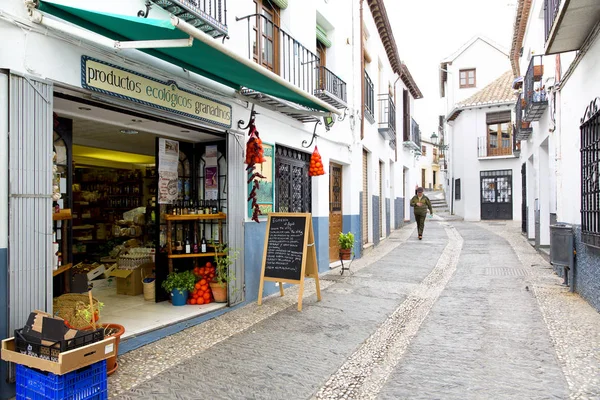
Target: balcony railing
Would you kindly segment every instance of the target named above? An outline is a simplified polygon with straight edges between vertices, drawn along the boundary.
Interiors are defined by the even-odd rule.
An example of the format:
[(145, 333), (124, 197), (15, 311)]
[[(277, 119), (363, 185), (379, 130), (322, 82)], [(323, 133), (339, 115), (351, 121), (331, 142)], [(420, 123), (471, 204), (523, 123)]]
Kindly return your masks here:
[(421, 154), (421, 134), (420, 130), (419, 125), (412, 117), (410, 120), (410, 130), (409, 137), (405, 137), (404, 144), (405, 147), (415, 150), (419, 154)]
[(493, 140), (488, 138), (486, 135), (482, 137), (478, 137), (478, 158), (492, 157), (503, 156), (508, 156), (513, 155), (513, 140), (510, 138), (501, 138)]
[(548, 41), (554, 22), (558, 13), (559, 7), (560, 9), (561, 0), (544, 0), (544, 15), (545, 37), (545, 41)]
[(396, 114), (395, 105), (392, 97), (388, 94), (378, 94), (379, 110), (379, 132), (385, 140), (395, 140), (396, 134)]
[(525, 104), (525, 100), (521, 93), (515, 106), (515, 124), (514, 133), (515, 140), (527, 140), (531, 136), (532, 130), (530, 123), (523, 120), (523, 105)]
[(365, 99), (364, 97), (365, 116), (371, 123), (375, 123), (374, 110), (374, 84), (365, 69), (364, 73), (365, 75), (364, 81), (364, 85)]
[(346, 83), (326, 67), (322, 66), (317, 66), (317, 75), (319, 80), (317, 89), (315, 91), (315, 96), (332, 105), (337, 108), (343, 108), (347, 107), (347, 98)]
[(235, 19), (237, 21), (247, 20), (248, 29), (248, 58), (255, 61), (277, 74), (282, 78), (307, 93), (314, 94), (319, 70), (317, 68), (320, 58), (264, 15), (260, 14), (254, 14)]
[(228, 35), (227, 18), (227, 11), (226, 0), (150, 0), (165, 10), (206, 33), (215, 38), (219, 38)]
[(543, 78), (544, 68), (542, 56), (532, 56), (524, 81), (523, 87), (524, 91), (525, 104), (523, 120), (527, 122), (536, 121), (540, 119), (548, 105), (546, 89), (543, 83)]

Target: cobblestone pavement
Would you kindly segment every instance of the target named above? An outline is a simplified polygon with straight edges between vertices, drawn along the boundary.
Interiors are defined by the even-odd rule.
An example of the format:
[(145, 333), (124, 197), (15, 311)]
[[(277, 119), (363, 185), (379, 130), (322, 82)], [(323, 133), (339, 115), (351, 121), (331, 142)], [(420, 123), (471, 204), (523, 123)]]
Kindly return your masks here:
[(321, 277), (322, 302), (317, 302), (312, 283), (306, 288), (303, 312), (296, 312), (297, 287), (290, 288), (284, 297), (271, 297), (260, 306), (251, 304), (119, 357), (119, 371), (109, 379), (110, 398), (127, 399), (354, 399), (411, 399), (415, 398), (440, 399), (591, 399), (600, 398), (600, 315), (576, 295), (569, 293), (547, 263), (526, 242), (515, 223), (469, 223), (439, 219), (427, 222), (423, 241), (417, 241), (413, 224), (395, 232), (366, 256), (351, 265), (352, 274), (341, 276), (337, 268)]

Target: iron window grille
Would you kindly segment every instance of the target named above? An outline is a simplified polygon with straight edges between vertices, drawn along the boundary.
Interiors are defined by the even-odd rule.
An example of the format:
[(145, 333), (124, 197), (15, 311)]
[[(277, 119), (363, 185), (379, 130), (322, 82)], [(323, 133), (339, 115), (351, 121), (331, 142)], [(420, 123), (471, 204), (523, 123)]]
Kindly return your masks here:
[(275, 151), (276, 184), (275, 189), (275, 206), (277, 212), (311, 212), (311, 202), (312, 196), (311, 183), (311, 179), (308, 174), (311, 154), (305, 153), (278, 145)]
[(585, 111), (584, 115), (581, 119), (580, 131), (581, 139), (581, 210), (582, 232), (582, 241), (588, 245), (595, 247), (600, 248), (600, 97), (592, 101)]
[(562, 0), (544, 0), (544, 19), (545, 37), (545, 41), (548, 41), (549, 36), (558, 12)]
[(365, 116), (371, 123), (375, 123), (374, 112), (374, 103), (375, 99), (374, 92), (374, 85), (371, 79), (366, 70), (364, 71), (365, 75), (364, 81), (365, 91), (365, 100), (364, 98), (365, 104), (364, 103), (365, 111)]

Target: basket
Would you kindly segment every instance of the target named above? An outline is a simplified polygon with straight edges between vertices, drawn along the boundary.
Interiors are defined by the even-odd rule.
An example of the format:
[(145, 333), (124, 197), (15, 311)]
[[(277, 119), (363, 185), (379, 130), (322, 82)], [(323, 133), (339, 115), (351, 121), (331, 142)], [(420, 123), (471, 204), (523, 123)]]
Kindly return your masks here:
[(106, 364), (105, 360), (99, 362), (63, 375), (56, 375), (52, 373), (41, 371), (18, 364), (16, 366), (16, 399), (49, 400), (72, 399), (82, 400), (95, 399), (108, 399), (108, 390)]
[[(67, 321), (70, 327), (77, 329), (81, 329), (91, 327), (91, 323), (76, 313), (78, 310), (88, 308), (89, 306), (89, 294), (83, 294), (67, 293), (53, 299), (53, 309), (54, 315), (59, 317)], [(93, 297), (94, 310), (98, 310), (98, 300)]]
[[(143, 290), (144, 300), (149, 301), (154, 301), (155, 299), (155, 285), (156, 279), (150, 275), (149, 275), (142, 278)], [(150, 282), (149, 283), (143, 281), (147, 278), (151, 278), (154, 279)]]
[(104, 340), (104, 329), (99, 329), (69, 340), (62, 340), (54, 342), (50, 344), (41, 344), (38, 339), (36, 340), (23, 333), (23, 329), (18, 329), (14, 331), (15, 343), (15, 350), (20, 353), (56, 362), (59, 362), (59, 353), (82, 347), (100, 341)]

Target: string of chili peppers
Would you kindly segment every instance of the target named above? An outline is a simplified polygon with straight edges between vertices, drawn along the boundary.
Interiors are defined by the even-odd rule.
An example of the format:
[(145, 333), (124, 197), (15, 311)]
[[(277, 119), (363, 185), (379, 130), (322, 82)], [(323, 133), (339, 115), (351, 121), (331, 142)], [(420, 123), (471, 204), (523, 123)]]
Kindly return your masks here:
[(253, 210), (252, 216), (252, 220), (259, 223), (259, 217), (262, 213), (257, 201), (257, 191), (260, 187), (259, 178), (264, 179), (266, 177), (256, 171), (256, 164), (261, 164), (266, 161), (264, 154), (264, 149), (258, 132), (255, 125), (255, 118), (252, 116), (249, 126), (248, 141), (246, 147), (246, 158), (245, 163), (247, 164), (248, 178), (247, 183), (249, 184), (253, 181), (252, 189), (247, 200), (251, 202), (251, 206)]

